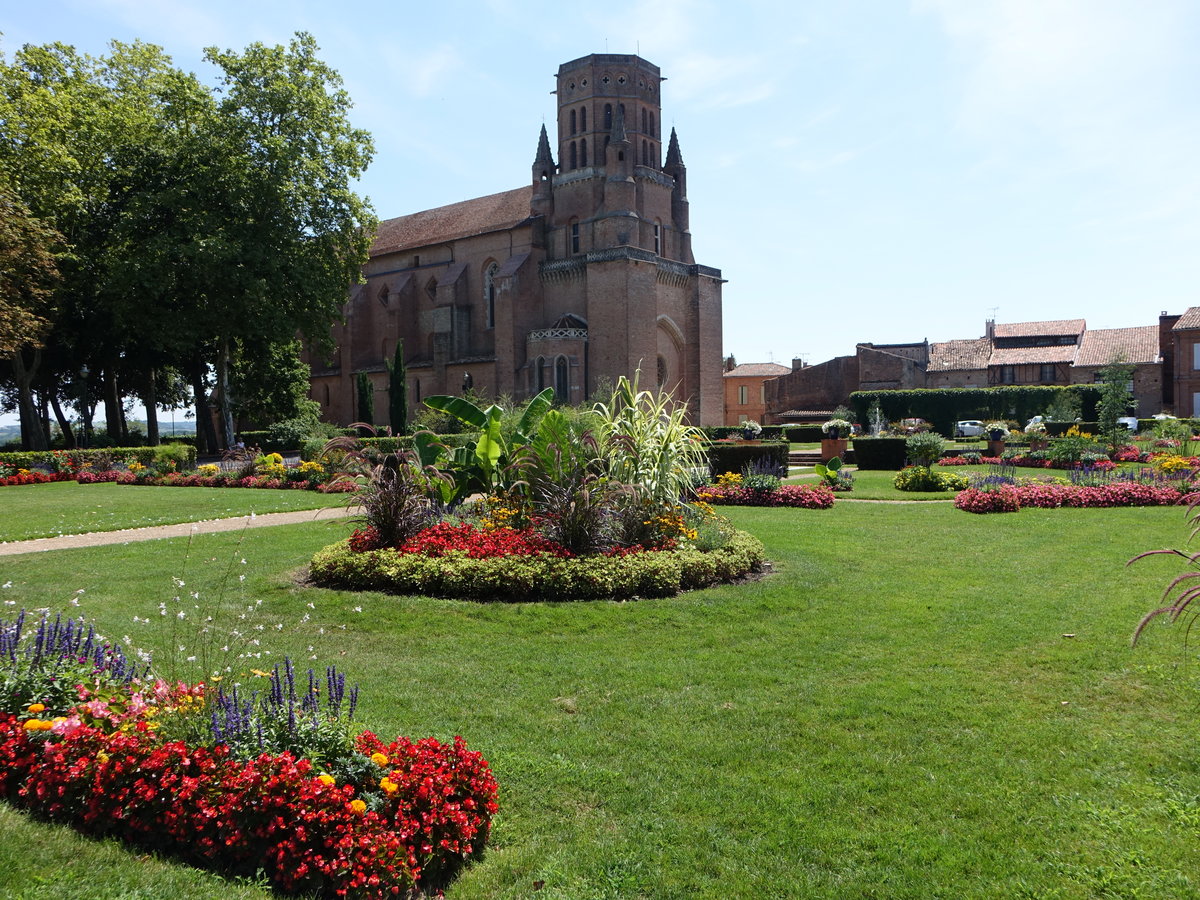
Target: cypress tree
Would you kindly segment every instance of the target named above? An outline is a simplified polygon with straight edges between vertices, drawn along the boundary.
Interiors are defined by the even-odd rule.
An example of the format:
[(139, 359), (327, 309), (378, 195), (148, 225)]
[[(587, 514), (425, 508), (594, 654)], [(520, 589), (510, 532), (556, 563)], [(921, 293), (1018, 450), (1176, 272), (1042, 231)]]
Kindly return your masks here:
[(366, 372), (359, 372), (356, 377), (357, 381), (358, 409), (358, 421), (367, 425), (373, 425), (374, 413), (374, 389)]
[(389, 415), (391, 428), (394, 435), (401, 435), (406, 433), (408, 428), (406, 368), (404, 358), (403, 341), (397, 341), (394, 358), (388, 365), (389, 375)]

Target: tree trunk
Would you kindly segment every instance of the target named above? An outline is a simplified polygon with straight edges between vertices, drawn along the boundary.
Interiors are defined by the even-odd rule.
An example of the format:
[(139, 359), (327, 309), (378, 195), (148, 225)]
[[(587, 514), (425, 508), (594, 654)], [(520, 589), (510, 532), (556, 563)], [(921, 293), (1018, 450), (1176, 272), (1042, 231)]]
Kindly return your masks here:
[(18, 397), (18, 405), (20, 421), (22, 448), (26, 450), (48, 450), (48, 445), (38, 417), (33, 398), (32, 384), (41, 360), (41, 354), (39, 350), (32, 351), (32, 361), (27, 364), (22, 351), (18, 350), (12, 358)]
[(157, 446), (160, 442), (156, 400), (155, 370), (151, 368), (148, 373), (142, 399), (146, 410), (146, 433), (148, 446)]
[(191, 377), (196, 418), (197, 450), (207, 454), (217, 453), (218, 445), (205, 385), (204, 375), (205, 365), (201, 357), (197, 356), (192, 362)]
[(64, 436), (64, 442), (66, 449), (75, 449), (77, 446), (75, 435), (69, 420), (65, 415), (56, 396), (53, 392), (50, 395), (50, 404), (58, 424)]
[(234, 446), (236, 433), (232, 415), (233, 399), (231, 394), (230, 373), (230, 350), (228, 338), (222, 338), (219, 346), (216, 370), (217, 382), (217, 394), (223, 434), (223, 446), (227, 448)]
[(122, 430), (123, 418), (119, 393), (117, 387), (117, 382), (115, 364), (107, 364), (104, 369), (103, 376), (103, 399), (108, 437), (118, 446), (125, 446), (125, 436)]

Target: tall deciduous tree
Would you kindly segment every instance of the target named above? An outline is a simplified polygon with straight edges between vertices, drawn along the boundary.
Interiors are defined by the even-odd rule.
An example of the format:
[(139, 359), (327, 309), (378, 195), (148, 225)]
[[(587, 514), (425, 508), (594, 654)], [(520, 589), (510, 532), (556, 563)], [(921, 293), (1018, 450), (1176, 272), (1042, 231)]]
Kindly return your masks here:
[(368, 204), (350, 188), (370, 162), (374, 147), (367, 132), (352, 127), (348, 118), (351, 102), (337, 73), (318, 59), (314, 38), (300, 32), (287, 47), (253, 44), (241, 54), (209, 48), (205, 56), (224, 72), (218, 99), (218, 127), (226, 157), (218, 178), (235, 210), (220, 234), (227, 260), (214, 274), (214, 289), (209, 295), (209, 332), (215, 337), (218, 393), (226, 440), (232, 440), (234, 406), (230, 376), (234, 340), (277, 342), (291, 339), (298, 332), (318, 346), (329, 346), (329, 326), (340, 314), (347, 286), (359, 279), (376, 221)]

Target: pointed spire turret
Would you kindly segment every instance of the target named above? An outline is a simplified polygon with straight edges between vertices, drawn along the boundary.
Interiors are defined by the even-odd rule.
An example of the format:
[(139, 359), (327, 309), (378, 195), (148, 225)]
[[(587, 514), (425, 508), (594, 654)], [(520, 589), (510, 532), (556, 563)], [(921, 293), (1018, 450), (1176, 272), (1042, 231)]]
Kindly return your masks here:
[(675, 129), (672, 126), (669, 142), (668, 150), (663, 168), (670, 168), (676, 166), (684, 166)]
[(555, 165), (552, 154), (545, 125), (543, 124), (541, 128), (535, 160), (533, 165), (536, 174), (544, 173), (547, 178), (554, 173)]
[(556, 173), (556, 166), (552, 156), (545, 124), (541, 128), (536, 156), (532, 168), (532, 176), (533, 194), (531, 200), (531, 215), (549, 216), (553, 209), (553, 178)]

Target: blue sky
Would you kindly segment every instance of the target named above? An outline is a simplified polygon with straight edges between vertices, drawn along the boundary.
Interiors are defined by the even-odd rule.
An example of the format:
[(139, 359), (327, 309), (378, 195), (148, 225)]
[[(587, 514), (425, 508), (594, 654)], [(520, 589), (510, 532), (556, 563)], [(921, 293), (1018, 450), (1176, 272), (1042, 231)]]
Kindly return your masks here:
[(1200, 5), (1189, 0), (916, 0), (912, 2), (709, 2), (693, 0), (591, 4), (448, 0), (439, 4), (143, 0), (10, 3), (0, 19), (6, 56), (24, 43), (61, 41), (98, 55), (110, 40), (142, 39), (163, 46), (179, 65), (211, 80), (202, 47), (240, 48), (253, 41), (284, 43), (297, 29), (311, 32), (355, 99), (354, 123), (374, 134), (377, 157), (360, 186), (382, 219), (526, 184), (540, 126), (554, 117), (553, 77), (560, 63), (594, 52), (638, 52), (664, 72), (663, 124), (677, 127), (687, 168), (696, 261), (724, 270), (724, 348), (741, 362), (825, 359), (852, 352), (856, 341), (883, 343), (979, 337), (989, 316), (1006, 322), (1083, 317), (1092, 328), (1152, 324), (1161, 310), (1180, 312), (1200, 301), (1200, 53)]

